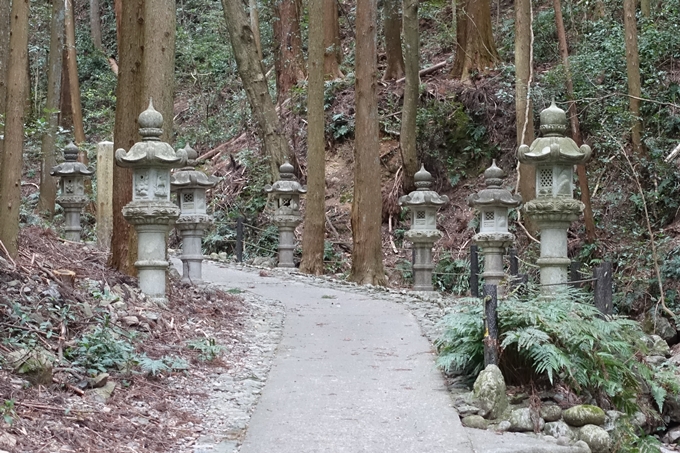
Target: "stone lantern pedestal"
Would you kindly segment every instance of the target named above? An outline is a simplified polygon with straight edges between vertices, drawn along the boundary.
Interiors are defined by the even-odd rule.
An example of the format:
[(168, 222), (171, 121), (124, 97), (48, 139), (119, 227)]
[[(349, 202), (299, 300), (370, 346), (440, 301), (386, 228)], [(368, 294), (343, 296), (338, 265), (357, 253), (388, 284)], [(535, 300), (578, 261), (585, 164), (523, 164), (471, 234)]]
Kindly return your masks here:
[(302, 222), (302, 217), (300, 211), (300, 195), (306, 193), (307, 189), (298, 182), (294, 175), (294, 167), (287, 161), (280, 166), (280, 180), (271, 185), (265, 186), (265, 192), (273, 196), (276, 204), (276, 207), (273, 219), (279, 230), (278, 261), (278, 267), (285, 268), (295, 268), (293, 257), (294, 257), (295, 239), (294, 230)]
[(567, 126), (566, 113), (553, 102), (551, 106), (540, 113), (540, 129), (542, 136), (534, 141), (531, 146), (523, 145), (518, 148), (518, 156), (519, 162), (536, 166), (536, 198), (524, 204), (524, 210), (539, 226), (541, 237), (541, 253), (537, 263), (540, 268), (540, 276), (544, 294), (553, 293), (558, 285), (567, 282), (569, 262), (567, 246), (567, 231), (571, 223), (577, 220), (585, 205), (573, 198), (573, 166), (584, 163), (590, 158), (591, 150), (588, 145), (579, 146), (570, 138), (564, 136)]
[(84, 178), (93, 175), (95, 170), (77, 161), (78, 153), (78, 147), (71, 142), (64, 148), (64, 162), (52, 168), (50, 172), (51, 176), (60, 176), (59, 188), (61, 194), (56, 198), (56, 202), (64, 209), (65, 225), (65, 239), (72, 241), (80, 241), (81, 228), (80, 223), (81, 211), (88, 201), (84, 188)]
[(126, 220), (135, 227), (138, 237), (138, 259), (135, 263), (138, 273), (140, 289), (151, 299), (162, 304), (166, 303), (166, 274), (169, 264), (166, 258), (167, 251), (166, 234), (180, 214), (180, 209), (170, 201), (170, 169), (179, 167), (185, 164), (187, 158), (184, 150), (175, 151), (169, 144), (161, 141), (163, 118), (150, 103), (148, 109), (141, 113), (138, 120), (142, 141), (134, 144), (127, 153), (122, 148), (115, 151), (116, 163), (120, 166), (133, 168), (133, 200), (123, 208), (122, 213)]
[(449, 201), (447, 196), (441, 196), (436, 192), (430, 189), (433, 179), (431, 174), (422, 165), (420, 170), (414, 175), (416, 190), (407, 195), (400, 197), (398, 204), (410, 210), (411, 228), (404, 234), (405, 238), (412, 242), (414, 250), (414, 260), (413, 264), (414, 286), (414, 291), (433, 291), (432, 274), (434, 267), (432, 256), (432, 245), (443, 235), (436, 227), (436, 214), (438, 209)]
[(212, 216), (207, 214), (206, 203), (206, 190), (213, 187), (217, 184), (217, 178), (208, 176), (194, 168), (197, 152), (187, 145), (185, 149), (188, 159), (188, 166), (181, 169), (172, 175), (171, 184), (171, 191), (176, 193), (181, 213), (174, 226), (179, 232), (182, 238), (182, 253), (180, 257), (183, 265), (182, 283), (202, 283), (202, 239), (204, 232), (212, 223)]
[(521, 200), (518, 196), (514, 196), (506, 189), (502, 188), (502, 183), (506, 175), (493, 161), (491, 166), (484, 173), (486, 188), (475, 194), (471, 195), (468, 201), (470, 206), (477, 208), (480, 212), (480, 230), (472, 239), (481, 249), (484, 261), (484, 271), (482, 275), (486, 284), (499, 285), (505, 278), (503, 259), (506, 249), (511, 246), (515, 239), (514, 235), (508, 231), (508, 209), (520, 206)]

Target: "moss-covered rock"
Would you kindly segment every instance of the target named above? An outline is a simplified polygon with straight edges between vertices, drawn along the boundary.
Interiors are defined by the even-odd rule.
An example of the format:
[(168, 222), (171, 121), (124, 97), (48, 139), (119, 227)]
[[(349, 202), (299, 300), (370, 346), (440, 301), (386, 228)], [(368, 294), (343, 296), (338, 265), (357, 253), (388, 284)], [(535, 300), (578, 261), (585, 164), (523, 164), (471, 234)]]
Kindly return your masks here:
[(487, 429), (488, 425), (488, 421), (481, 416), (477, 415), (468, 415), (461, 419), (462, 425), (469, 428), (482, 429)]
[(496, 419), (505, 411), (508, 406), (508, 401), (506, 393), (506, 386), (503, 375), (498, 367), (494, 365), (488, 365), (479, 375), (473, 386), (473, 392), (477, 404), (481, 409), (480, 414), (486, 418), (492, 419)]
[(34, 349), (19, 349), (8, 354), (6, 360), (16, 374), (19, 374), (34, 385), (48, 385), (52, 383), (52, 365), (56, 359), (52, 354), (42, 349), (36, 348)]
[(593, 453), (608, 453), (611, 449), (611, 439), (608, 432), (599, 426), (589, 424), (582, 426), (579, 432), (579, 439), (587, 443)]
[(572, 426), (579, 427), (589, 424), (596, 425), (603, 425), (606, 417), (605, 412), (599, 407), (591, 405), (576, 405), (562, 412), (563, 419), (566, 423)]

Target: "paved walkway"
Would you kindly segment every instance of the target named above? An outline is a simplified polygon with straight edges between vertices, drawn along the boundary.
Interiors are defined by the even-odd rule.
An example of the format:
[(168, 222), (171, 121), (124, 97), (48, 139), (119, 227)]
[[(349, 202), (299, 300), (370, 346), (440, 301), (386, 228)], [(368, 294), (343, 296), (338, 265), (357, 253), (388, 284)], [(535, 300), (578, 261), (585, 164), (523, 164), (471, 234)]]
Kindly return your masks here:
[(260, 401), (251, 419), (240, 453), (416, 453), (529, 452), (540, 453), (572, 451), (553, 444), (544, 445), (526, 436), (504, 435), (463, 428), (440, 373), (434, 366), (435, 355), (431, 345), (422, 334), (417, 321), (403, 305), (364, 294), (310, 285), (294, 279), (272, 277), (204, 263), (204, 280), (255, 293), (263, 297), (282, 301), (286, 309), (284, 333)]

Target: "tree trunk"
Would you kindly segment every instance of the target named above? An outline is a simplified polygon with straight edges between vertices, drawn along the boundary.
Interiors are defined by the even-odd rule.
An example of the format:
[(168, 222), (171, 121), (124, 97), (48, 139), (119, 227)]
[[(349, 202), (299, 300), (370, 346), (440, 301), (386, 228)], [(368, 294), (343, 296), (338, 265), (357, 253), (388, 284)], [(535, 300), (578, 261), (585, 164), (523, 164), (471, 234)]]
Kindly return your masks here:
[(641, 80), (640, 73), (639, 58), (637, 36), (636, 7), (636, 0), (624, 0), (623, 5), (624, 25), (626, 56), (626, 62), (628, 82), (628, 92), (630, 101), (629, 108), (633, 121), (631, 129), (631, 139), (633, 152), (638, 155), (643, 153), (642, 138), (642, 125), (640, 117)]
[(11, 9), (9, 51), (9, 66), (7, 78), (5, 131), (3, 157), (0, 172), (0, 240), (5, 246), (10, 256), (16, 259), (18, 252), (17, 236), (19, 232), (19, 215), (21, 200), (21, 179), (23, 159), (23, 143), (25, 114), (24, 110), (25, 102), (29, 89), (26, 76), (28, 56), (28, 32), (29, 0), (13, 0)]
[(62, 56), (62, 75), (61, 90), (59, 108), (60, 111), (59, 116), (59, 123), (62, 128), (67, 130), (73, 128), (71, 98), (69, 78), (68, 62), (66, 45), (65, 44)]
[[(517, 145), (531, 144), (534, 138), (533, 105), (530, 95), (530, 88), (532, 76), (532, 34), (532, 15), (531, 0), (515, 0), (515, 57), (516, 79), (516, 137)], [(536, 190), (535, 179), (535, 166), (519, 163), (519, 175), (518, 188), (524, 202), (534, 199)], [(530, 218), (524, 218), (525, 228), (534, 236), (538, 228)]]
[(640, 2), (641, 12), (643, 17), (649, 18), (651, 14), (651, 0), (641, 0)]
[(40, 182), (40, 195), (37, 208), (39, 213), (46, 213), (47, 217), (51, 219), (54, 213), (57, 187), (56, 179), (50, 175), (50, 171), (56, 164), (55, 150), (59, 119), (59, 104), (61, 93), (62, 70), (64, 45), (65, 5), (64, 1), (54, 1), (50, 28), (51, 32), (48, 65), (47, 95), (45, 109), (48, 115), (47, 128), (42, 138), (41, 148), (42, 156)]
[(288, 96), (290, 89), (296, 85), (298, 81), (305, 78), (304, 65), (304, 59), (302, 53), (302, 44), (300, 28), (300, 19), (301, 0), (275, 0), (275, 19), (273, 23), (273, 28), (275, 47), (275, 63), (277, 94), (277, 101), (280, 105)]
[(594, 18), (596, 19), (600, 19), (604, 17), (605, 15), (605, 7), (604, 0), (597, 0), (595, 1), (594, 12)]
[(457, 34), (457, 46), (452, 76), (463, 81), (468, 80), (472, 71), (484, 72), (489, 68), (495, 66), (498, 60), (498, 55), (493, 37), (491, 23), (490, 0), (463, 0), (458, 9)]
[(349, 280), (362, 284), (385, 285), (386, 281), (382, 262), (381, 221), (382, 206), (379, 152), (379, 136), (377, 102), (377, 35), (376, 31), (377, 17), (377, 0), (357, 0), (356, 13), (356, 60), (355, 105), (356, 115), (354, 165), (354, 193), (351, 218), (353, 241), (351, 270)]
[[(10, 1), (0, 1), (0, 117), (5, 117), (7, 89), (7, 76), (9, 65), (9, 49), (10, 27)], [(0, 169), (2, 166), (3, 144), (3, 139), (0, 139)], [(0, 125), (0, 136), (4, 135), (4, 129)]]
[[(81, 102), (76, 55), (75, 40), (75, 26), (73, 4), (73, 0), (66, 0), (65, 5), (65, 23), (66, 55), (69, 77), (73, 126), (74, 136), (76, 145), (81, 145), (85, 142), (85, 138)], [(87, 164), (87, 158), (85, 153), (81, 152), (78, 159)]]
[(307, 191), (302, 247), (302, 259), (300, 267), (301, 272), (322, 275), (324, 268), (323, 264), (325, 229), (325, 137), (324, 104), (324, 80), (323, 5), (321, 0), (312, 0), (309, 4), (309, 38), (307, 116), (308, 121), (307, 182)]
[(338, 5), (337, 0), (323, 0), (324, 8), (324, 47), (325, 51), (324, 56), (324, 69), (325, 77), (332, 79), (342, 78), (345, 75), (340, 71), (339, 64), (341, 63), (342, 53), (339, 24)]
[(257, 4), (257, 0), (249, 0), (250, 21), (252, 29), (259, 60), (263, 60), (263, 55), (260, 36), (259, 15)]
[(102, 40), (101, 24), (100, 15), (100, 7), (99, 0), (90, 0), (90, 27), (91, 37), (94, 47), (98, 50), (103, 51)]
[(266, 79), (261, 62), (258, 58), (253, 33), (246, 15), (239, 0), (222, 0), (225, 20), (229, 33), (240, 77), (247, 94), (253, 115), (260, 129), (261, 138), (264, 143), (265, 152), (268, 157), (273, 181), (279, 178), (278, 170), (286, 156), (292, 157), (287, 140), (282, 131), (279, 118), (269, 93)]
[[(114, 150), (121, 149), (129, 150), (139, 138), (137, 118), (145, 107), (141, 92), (143, 75), (142, 71), (144, 52), (144, 0), (124, 0), (121, 12), (118, 53), (119, 57), (119, 70), (116, 97), (116, 112), (114, 132)], [(122, 208), (132, 200), (132, 170), (115, 165), (113, 169), (113, 184), (116, 189), (113, 193), (113, 232), (111, 241), (109, 265), (129, 275), (136, 275), (135, 263), (137, 256), (137, 236), (135, 231), (122, 215)]]
[[(572, 138), (580, 147), (583, 143), (580, 130), (575, 101), (573, 82), (570, 71), (569, 56), (565, 30), (562, 16), (560, 0), (553, 0), (557, 33), (561, 58), (565, 72), (568, 103), (568, 114), (570, 119)], [(593, 243), (596, 239), (596, 231), (585, 165), (581, 164), (577, 166), (577, 173), (579, 181), (579, 186), (581, 190), (581, 201), (585, 204), (584, 217), (586, 232), (586, 239), (588, 243)]]
[[(120, 49), (121, 37), (120, 35), (122, 26), (122, 8), (123, 8), (122, 4), (123, 0), (114, 0), (114, 12), (116, 20), (116, 26), (118, 49)], [(119, 60), (120, 58), (120, 51), (119, 53)]]
[(401, 22), (399, 14), (399, 0), (385, 0), (383, 8), (384, 24), (384, 32), (386, 59), (386, 68), (383, 76), (383, 80), (396, 80), (404, 77), (404, 58), (402, 53), (401, 38)]
[(418, 162), (416, 144), (416, 121), (419, 96), (420, 81), (419, 76), (419, 35), (418, 0), (403, 0), (403, 22), (405, 57), (405, 80), (404, 97), (401, 121), (400, 146), (403, 168), (403, 187), (405, 194), (415, 190), (414, 176), (418, 169)]

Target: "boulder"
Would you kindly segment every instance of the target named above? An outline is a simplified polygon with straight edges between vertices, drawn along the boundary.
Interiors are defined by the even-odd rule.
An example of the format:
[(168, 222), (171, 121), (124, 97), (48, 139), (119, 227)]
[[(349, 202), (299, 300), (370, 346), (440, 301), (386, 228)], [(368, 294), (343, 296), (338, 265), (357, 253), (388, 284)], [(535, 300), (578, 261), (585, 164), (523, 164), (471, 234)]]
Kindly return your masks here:
[(33, 349), (19, 349), (8, 354), (7, 359), (7, 363), (12, 367), (14, 372), (19, 374), (34, 385), (50, 385), (52, 382), (52, 365), (56, 358), (50, 353), (45, 350), (38, 348)]
[(646, 314), (641, 326), (645, 333), (657, 335), (665, 341), (671, 341), (675, 339), (678, 333), (669, 320), (657, 313), (656, 316), (653, 309), (646, 313)]
[(540, 409), (540, 416), (547, 422), (554, 422), (558, 420), (562, 417), (562, 409), (558, 405), (554, 404), (543, 404)]
[(668, 430), (668, 431), (664, 436), (662, 440), (665, 443), (672, 444), (677, 443), (680, 439), (680, 426), (679, 426)]
[(597, 425), (603, 425), (606, 417), (605, 412), (599, 407), (591, 405), (576, 405), (562, 412), (563, 420), (571, 426), (580, 427), (588, 424)]
[[(508, 421), (510, 422), (510, 431), (521, 432), (533, 432), (535, 427), (534, 421), (532, 420), (530, 408), (523, 408), (511, 411)], [(539, 418), (538, 423), (538, 429), (541, 430), (544, 425), (543, 419)]]
[(585, 442), (590, 448), (593, 453), (606, 453), (610, 452), (611, 446), (611, 439), (609, 433), (599, 426), (589, 424), (585, 424), (579, 431), (579, 439)]
[(479, 375), (474, 384), (473, 391), (477, 404), (480, 408), (480, 414), (486, 418), (495, 419), (499, 417), (508, 407), (508, 401), (506, 393), (506, 385), (502, 374), (499, 368), (495, 365), (488, 365)]
[(464, 426), (469, 428), (482, 429), (487, 429), (488, 425), (488, 421), (481, 416), (477, 415), (469, 415), (462, 418), (461, 421)]
[(546, 422), (543, 428), (543, 434), (551, 436), (557, 439), (563, 438), (570, 439), (575, 439), (578, 437), (576, 432), (563, 421), (559, 420), (559, 421)]

